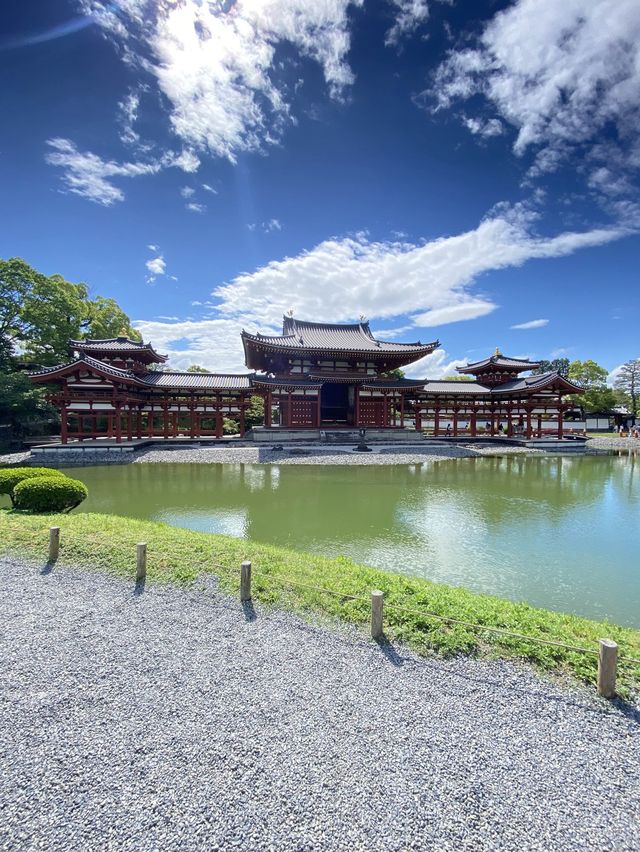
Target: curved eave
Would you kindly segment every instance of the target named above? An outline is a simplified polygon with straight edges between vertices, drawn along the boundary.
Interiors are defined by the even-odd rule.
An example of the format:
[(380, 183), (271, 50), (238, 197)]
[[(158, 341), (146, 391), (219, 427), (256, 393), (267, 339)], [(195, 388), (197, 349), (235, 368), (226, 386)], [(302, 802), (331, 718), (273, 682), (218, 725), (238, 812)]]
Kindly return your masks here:
[(114, 355), (138, 354), (143, 353), (153, 355), (157, 363), (165, 363), (168, 359), (168, 355), (163, 355), (155, 351), (151, 343), (141, 344), (137, 346), (133, 346), (129, 349), (125, 348), (117, 349), (101, 348), (100, 346), (89, 341), (69, 340), (68, 345), (70, 349), (80, 352), (86, 352), (91, 358), (91, 352), (99, 352), (108, 353), (108, 357), (114, 357)]
[(301, 389), (314, 390), (321, 390), (323, 382), (306, 382), (302, 380), (291, 380), (266, 377), (261, 378), (253, 377), (251, 383), (253, 387), (274, 390), (297, 390)]
[(357, 357), (363, 360), (404, 360), (407, 364), (417, 360), (433, 352), (439, 345), (439, 340), (428, 344), (398, 344), (398, 348), (394, 349), (379, 348), (369, 349), (315, 347), (298, 345), (294, 346), (267, 341), (243, 331), (241, 335), (247, 364), (249, 367), (249, 348), (254, 348), (264, 353), (281, 354), (292, 357), (319, 356)]
[(91, 363), (88, 358), (80, 358), (70, 363), (53, 367), (40, 371), (28, 374), (31, 380), (35, 382), (44, 382), (62, 378), (80, 369), (87, 370), (109, 379), (139, 386), (144, 384), (137, 377), (132, 374), (109, 367), (91, 359)]

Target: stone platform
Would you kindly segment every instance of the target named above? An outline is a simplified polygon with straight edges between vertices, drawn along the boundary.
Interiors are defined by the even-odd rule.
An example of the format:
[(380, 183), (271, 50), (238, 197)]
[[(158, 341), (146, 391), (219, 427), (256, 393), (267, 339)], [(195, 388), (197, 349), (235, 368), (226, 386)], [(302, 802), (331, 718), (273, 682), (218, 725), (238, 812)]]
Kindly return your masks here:
[[(257, 444), (285, 444), (294, 443), (317, 444), (341, 444), (354, 445), (360, 442), (359, 430), (355, 428), (329, 428), (325, 429), (305, 428), (300, 429), (280, 427), (255, 427), (245, 436)], [(412, 443), (421, 443), (425, 440), (422, 434), (412, 429), (403, 429), (398, 427), (392, 428), (366, 428), (365, 443), (405, 444)]]

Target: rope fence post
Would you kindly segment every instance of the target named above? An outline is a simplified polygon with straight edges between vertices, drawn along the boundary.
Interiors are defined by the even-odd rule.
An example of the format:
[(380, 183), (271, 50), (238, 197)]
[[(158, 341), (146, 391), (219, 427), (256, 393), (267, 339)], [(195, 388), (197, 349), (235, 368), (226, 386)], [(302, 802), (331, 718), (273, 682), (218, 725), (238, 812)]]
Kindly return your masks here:
[(375, 589), (371, 594), (371, 634), (373, 639), (380, 639), (383, 635), (383, 592)]
[(136, 582), (140, 582), (146, 579), (147, 557), (147, 543), (138, 543), (136, 547)]
[(615, 697), (616, 687), (618, 644), (611, 639), (600, 639), (599, 644), (598, 666), (597, 681), (597, 690), (598, 694), (606, 698), (611, 698)]
[(59, 555), (60, 533), (60, 527), (51, 527), (49, 533), (49, 538), (48, 561), (51, 563), (57, 561)]
[(240, 599), (243, 603), (251, 600), (251, 577), (252, 565), (251, 561), (243, 561), (241, 565)]

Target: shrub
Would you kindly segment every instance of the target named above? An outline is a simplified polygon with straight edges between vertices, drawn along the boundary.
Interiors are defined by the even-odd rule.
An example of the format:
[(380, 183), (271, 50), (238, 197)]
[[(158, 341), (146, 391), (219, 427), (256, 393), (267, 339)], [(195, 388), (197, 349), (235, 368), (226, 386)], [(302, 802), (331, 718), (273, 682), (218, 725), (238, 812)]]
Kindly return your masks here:
[(35, 467), (19, 467), (15, 468), (0, 469), (0, 494), (9, 494), (14, 504), (13, 491), (16, 486), (25, 479), (45, 476), (66, 477), (62, 472), (54, 469)]
[(235, 435), (239, 434), (240, 430), (239, 424), (234, 420), (230, 418), (223, 418), (223, 435)]
[(88, 495), (88, 490), (82, 482), (59, 475), (43, 476), (26, 479), (16, 485), (13, 492), (13, 499), (15, 508), (32, 512), (53, 512), (70, 511), (81, 503)]

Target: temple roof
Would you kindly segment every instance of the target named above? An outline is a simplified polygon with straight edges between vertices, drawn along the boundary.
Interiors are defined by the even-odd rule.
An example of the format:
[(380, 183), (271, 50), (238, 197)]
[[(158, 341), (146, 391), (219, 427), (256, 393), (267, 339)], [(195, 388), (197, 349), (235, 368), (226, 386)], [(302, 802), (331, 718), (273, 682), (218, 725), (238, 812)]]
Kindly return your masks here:
[(68, 341), (69, 348), (81, 352), (111, 352), (122, 355), (131, 354), (139, 354), (143, 353), (147, 356), (152, 355), (154, 360), (159, 363), (167, 361), (167, 357), (156, 352), (151, 344), (147, 344), (134, 341), (123, 335), (115, 338), (101, 339), (73, 340)]
[(156, 387), (171, 388), (202, 389), (249, 389), (251, 385), (251, 374), (222, 374), (156, 371), (147, 373), (139, 377), (144, 384)]
[(510, 393), (521, 390), (532, 391), (542, 390), (553, 385), (558, 385), (562, 386), (563, 390), (568, 393), (584, 393), (585, 389), (581, 386), (574, 383), (556, 371), (549, 371), (549, 372), (516, 379), (496, 385), (492, 389), (492, 393), (496, 394), (503, 393)]
[(274, 335), (252, 334), (243, 330), (242, 337), (247, 355), (247, 346), (286, 352), (340, 352), (366, 355), (370, 354), (376, 358), (387, 356), (400, 356), (412, 360), (416, 360), (433, 351), (438, 345), (437, 341), (424, 344), (420, 342), (410, 343), (394, 343), (377, 340), (373, 335), (367, 322), (363, 321), (353, 324), (339, 324), (302, 321), (286, 315), (283, 319), (283, 335)]
[(424, 381), (424, 389), (427, 394), (437, 394), (473, 396), (478, 395), (482, 396), (491, 394), (491, 388), (474, 381), (436, 380), (430, 380), (428, 379)]
[(468, 373), (481, 372), (493, 367), (510, 371), (520, 372), (535, 369), (541, 365), (537, 362), (532, 362), (526, 359), (513, 358), (503, 355), (497, 347), (495, 353), (489, 357), (477, 362), (468, 363), (467, 365), (457, 368), (458, 372), (463, 374)]

